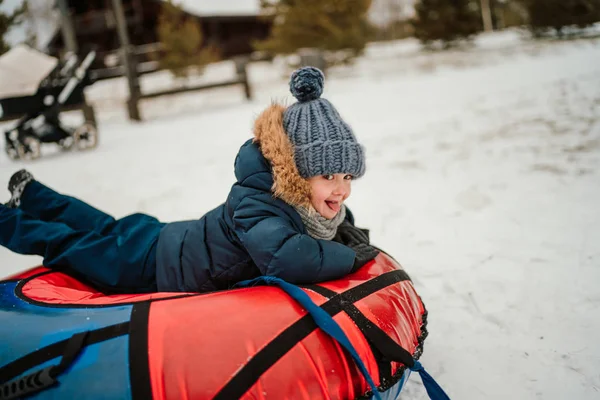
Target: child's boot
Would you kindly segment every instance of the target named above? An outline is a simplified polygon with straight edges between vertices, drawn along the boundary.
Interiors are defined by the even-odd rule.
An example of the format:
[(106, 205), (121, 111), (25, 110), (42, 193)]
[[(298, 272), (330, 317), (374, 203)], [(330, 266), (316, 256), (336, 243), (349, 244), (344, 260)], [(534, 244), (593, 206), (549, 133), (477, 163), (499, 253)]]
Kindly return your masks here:
[(34, 179), (32, 174), (26, 170), (22, 169), (13, 174), (9, 181), (8, 188), (11, 194), (11, 199), (6, 203), (6, 207), (15, 208), (19, 207), (20, 203), (21, 196), (24, 190), (28, 183)]

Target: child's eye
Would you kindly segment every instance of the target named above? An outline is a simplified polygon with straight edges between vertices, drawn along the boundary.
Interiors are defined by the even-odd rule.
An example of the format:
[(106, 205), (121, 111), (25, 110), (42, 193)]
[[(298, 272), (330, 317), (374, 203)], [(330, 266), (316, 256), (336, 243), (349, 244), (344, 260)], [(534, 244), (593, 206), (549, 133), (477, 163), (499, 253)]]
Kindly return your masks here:
[(323, 178), (327, 180), (333, 180), (334, 178), (335, 177), (331, 174), (326, 174), (328, 175), (323, 175)]
[(352, 175), (348, 174), (349, 175), (345, 175), (344, 178), (346, 180), (353, 180), (354, 178)]

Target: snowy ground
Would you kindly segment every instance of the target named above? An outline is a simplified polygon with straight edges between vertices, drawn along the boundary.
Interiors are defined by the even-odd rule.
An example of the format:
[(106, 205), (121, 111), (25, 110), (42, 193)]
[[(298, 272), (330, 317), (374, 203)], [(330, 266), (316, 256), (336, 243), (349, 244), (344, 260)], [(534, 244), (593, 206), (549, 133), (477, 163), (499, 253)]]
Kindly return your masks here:
[[(600, 40), (533, 43), (521, 40), (516, 33), (507, 32), (481, 38), (472, 50), (422, 54), (413, 41), (373, 46), (356, 65), (333, 70), (327, 80), (325, 94), (351, 124), (368, 151), (368, 173), (356, 183), (349, 202), (359, 225), (371, 228), (373, 241), (396, 257), (411, 275), (430, 312), (430, 335), (426, 342), (423, 363), (454, 399), (600, 399), (600, 346), (596, 338), (600, 329), (600, 56)], [(240, 87), (145, 101), (142, 107), (145, 123), (128, 123), (121, 105), (125, 86), (122, 82), (100, 82), (90, 89), (90, 96), (98, 106), (101, 146), (90, 152), (52, 153), (35, 162), (13, 162), (0, 154), (0, 183), (21, 167), (29, 168), (37, 178), (60, 191), (76, 195), (117, 216), (146, 211), (164, 220), (195, 218), (224, 200), (233, 179), (232, 161), (241, 143), (249, 137), (253, 119), (274, 98), (290, 102), (282, 69), (265, 63), (250, 66), (256, 99), (245, 102)], [(37, 257), (22, 257), (0, 248), (1, 276), (40, 263)], [(416, 375), (402, 398), (426, 398)], [(210, 67), (206, 79), (234, 72), (232, 65)], [(161, 85), (166, 79), (161, 76), (145, 77), (144, 88)]]

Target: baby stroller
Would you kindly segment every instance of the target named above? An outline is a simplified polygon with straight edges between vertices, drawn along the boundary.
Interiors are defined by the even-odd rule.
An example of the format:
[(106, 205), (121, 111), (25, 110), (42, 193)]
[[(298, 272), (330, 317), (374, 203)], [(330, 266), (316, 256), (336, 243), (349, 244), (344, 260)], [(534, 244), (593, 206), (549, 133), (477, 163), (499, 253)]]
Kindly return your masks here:
[[(5, 132), (5, 150), (10, 159), (34, 159), (41, 156), (41, 143), (56, 143), (64, 150), (75, 148), (82, 150), (95, 147), (99, 141), (95, 121), (86, 121), (78, 127), (65, 126), (60, 119), (61, 107), (86, 103), (83, 92), (85, 87), (93, 83), (88, 70), (95, 57), (95, 51), (90, 51), (81, 62), (76, 55), (71, 55), (63, 62), (23, 46), (14, 49), (2, 57), (0, 66), (9, 64), (13, 66), (11, 71), (19, 78), (36, 78), (31, 76), (25, 76), (13, 67), (18, 65), (22, 69), (24, 60), (29, 65), (36, 65), (38, 74), (45, 73), (33, 95), (27, 95), (26, 89), (21, 95), (0, 99), (0, 115), (23, 115), (15, 126)], [(12, 85), (12, 94), (26, 88), (22, 85), (16, 88)], [(17, 53), (11, 57), (9, 53), (13, 52)]]

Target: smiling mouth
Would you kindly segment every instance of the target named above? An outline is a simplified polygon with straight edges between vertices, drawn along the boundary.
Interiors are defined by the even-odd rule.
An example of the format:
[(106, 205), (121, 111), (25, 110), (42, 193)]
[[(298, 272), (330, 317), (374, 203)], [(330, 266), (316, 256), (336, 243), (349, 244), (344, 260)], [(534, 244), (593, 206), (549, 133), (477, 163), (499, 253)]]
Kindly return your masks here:
[(325, 202), (330, 209), (336, 213), (340, 211), (341, 207), (341, 203), (336, 201), (328, 201), (326, 200)]

